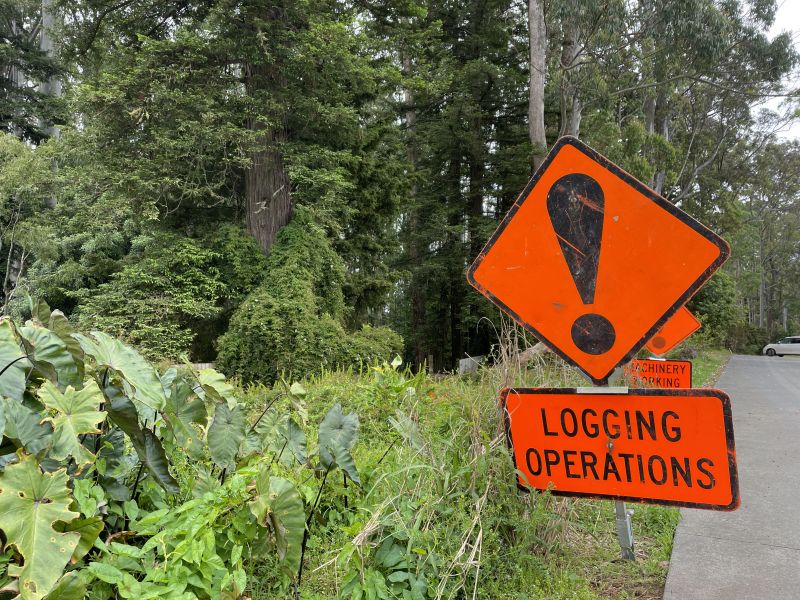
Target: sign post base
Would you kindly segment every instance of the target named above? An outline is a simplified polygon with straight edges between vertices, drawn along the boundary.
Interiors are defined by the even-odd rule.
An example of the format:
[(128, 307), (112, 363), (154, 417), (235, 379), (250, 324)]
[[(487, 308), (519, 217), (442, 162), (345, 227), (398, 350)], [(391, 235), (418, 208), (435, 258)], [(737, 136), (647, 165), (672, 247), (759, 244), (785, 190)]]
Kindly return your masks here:
[(616, 525), (618, 539), (621, 550), (621, 556), (623, 560), (635, 560), (635, 556), (634, 543), (632, 529), (632, 522), (631, 518), (633, 511), (626, 508), (625, 502), (621, 501), (615, 501)]

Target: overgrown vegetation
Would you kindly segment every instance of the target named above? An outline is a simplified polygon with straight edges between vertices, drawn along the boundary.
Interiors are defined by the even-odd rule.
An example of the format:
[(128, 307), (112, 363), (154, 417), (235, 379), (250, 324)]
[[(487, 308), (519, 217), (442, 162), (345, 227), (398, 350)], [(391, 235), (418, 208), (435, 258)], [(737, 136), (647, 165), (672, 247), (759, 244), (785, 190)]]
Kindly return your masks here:
[(265, 273), (261, 285), (248, 296), (234, 315), (228, 330), (219, 341), (219, 365), (221, 369), (248, 382), (257, 381), (273, 382), (282, 375), (300, 377), (340, 366), (368, 364), (397, 355), (402, 349), (402, 338), (388, 328), (366, 326), (351, 335), (345, 332), (345, 320), (350, 310), (346, 308), (343, 291), (345, 268), (342, 259), (334, 250), (324, 230), (307, 215), (301, 213), (280, 232), (276, 245), (266, 260)]
[(313, 518), (317, 503), (310, 504), (309, 515), (296, 483), (320, 472), (319, 501), (326, 478), (340, 470), (357, 484), (360, 480), (350, 452), (358, 436), (358, 417), (335, 404), (321, 420), (314, 447), (309, 451), (304, 426), (307, 420), (303, 388), (297, 383), (281, 392), (264, 391), (262, 412), (252, 421), (225, 378), (213, 370), (169, 369), (160, 374), (132, 348), (101, 332), (85, 335), (74, 332), (63, 314), (40, 303), (32, 308), (34, 319), (19, 327), (7, 318), (0, 320), (0, 353), (4, 367), (0, 379), (3, 472), (0, 476), (0, 526), (5, 536), (2, 592), (25, 600), (83, 598), (240, 598), (248, 584), (244, 565), (263, 560), (272, 564), (284, 589), (299, 578), (307, 537), (306, 519)]
[[(622, 597), (634, 589), (653, 598), (663, 582), (677, 511), (653, 506), (636, 510), (640, 560), (632, 565), (618, 565), (610, 504), (519, 493), (499, 419), (496, 392), (500, 384), (565, 386), (576, 383), (574, 372), (550, 355), (525, 368), (483, 370), (475, 376), (431, 379), (400, 368), (400, 361), (371, 367), (363, 373), (328, 372), (300, 383), (235, 387), (212, 369), (172, 368), (159, 372), (130, 347), (103, 333), (77, 334), (63, 315), (40, 302), (31, 308), (34, 318), (20, 327), (7, 318), (0, 321), (0, 413), (3, 430), (0, 482), (0, 526), (6, 541), (2, 567), (2, 593), (8, 596), (53, 600), (129, 598), (207, 599), (253, 597), (428, 599), (454, 597), (529, 598)], [(708, 373), (721, 361), (708, 354)]]

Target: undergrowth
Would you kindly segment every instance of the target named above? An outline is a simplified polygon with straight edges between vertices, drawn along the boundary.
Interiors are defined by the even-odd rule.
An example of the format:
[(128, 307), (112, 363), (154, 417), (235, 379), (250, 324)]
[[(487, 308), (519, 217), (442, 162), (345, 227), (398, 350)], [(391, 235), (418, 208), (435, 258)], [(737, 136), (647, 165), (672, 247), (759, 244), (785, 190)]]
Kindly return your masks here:
[[(500, 422), (496, 392), (505, 385), (568, 387), (587, 384), (575, 372), (551, 355), (544, 355), (525, 366), (484, 368), (479, 373), (465, 376), (424, 376), (385, 365), (360, 375), (329, 371), (304, 382), (311, 423), (317, 422), (327, 406), (338, 402), (361, 417), (361, 439), (352, 452), (363, 482), (359, 488), (338, 477), (320, 506), (306, 557), (301, 592), (306, 599), (338, 598), (503, 598), (521, 600), (564, 598), (661, 598), (679, 511), (667, 507), (633, 505), (637, 562), (620, 561), (612, 502), (561, 498), (519, 491)], [(701, 350), (694, 378), (698, 387), (724, 363), (725, 353)], [(254, 599), (276, 598), (268, 568), (254, 567), (250, 592)], [(251, 387), (247, 393), (256, 412), (259, 388)]]

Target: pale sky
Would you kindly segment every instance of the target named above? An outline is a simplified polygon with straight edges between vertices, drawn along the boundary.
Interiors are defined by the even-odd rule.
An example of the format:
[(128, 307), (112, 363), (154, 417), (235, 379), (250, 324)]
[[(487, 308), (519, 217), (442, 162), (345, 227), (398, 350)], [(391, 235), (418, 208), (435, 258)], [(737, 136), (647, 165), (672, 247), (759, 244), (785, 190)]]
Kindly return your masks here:
[[(769, 33), (771, 37), (776, 35), (784, 31), (789, 31), (793, 37), (795, 46), (800, 51), (800, 0), (778, 0), (778, 9), (775, 21)], [(777, 133), (780, 137), (796, 139), (800, 139), (800, 119), (796, 119), (792, 125)], [(779, 111), (785, 99), (777, 98), (773, 98), (766, 102), (764, 106), (773, 110)], [(795, 73), (794, 82), (796, 87), (800, 85), (800, 73)]]

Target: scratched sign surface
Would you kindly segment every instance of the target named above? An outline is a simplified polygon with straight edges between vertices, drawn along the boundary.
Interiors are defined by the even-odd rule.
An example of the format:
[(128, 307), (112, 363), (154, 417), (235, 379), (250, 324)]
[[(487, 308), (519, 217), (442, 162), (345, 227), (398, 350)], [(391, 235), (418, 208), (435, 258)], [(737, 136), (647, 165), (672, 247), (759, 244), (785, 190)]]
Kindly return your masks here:
[(641, 389), (618, 394), (577, 393), (577, 389), (505, 389), (501, 395), (506, 421), (506, 430), (518, 475), (518, 484), (524, 489), (550, 490), (557, 495), (592, 497), (721, 510), (735, 510), (740, 503), (730, 400), (723, 391), (708, 389), (683, 390)]
[(730, 248), (723, 239), (575, 138), (560, 139), (468, 271), (470, 283), (562, 357), (582, 371), (596, 383), (605, 383), (614, 369), (629, 360), (703, 284), (728, 257)]

